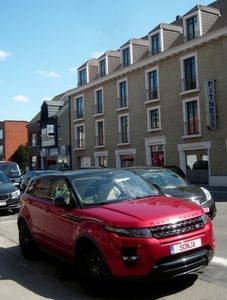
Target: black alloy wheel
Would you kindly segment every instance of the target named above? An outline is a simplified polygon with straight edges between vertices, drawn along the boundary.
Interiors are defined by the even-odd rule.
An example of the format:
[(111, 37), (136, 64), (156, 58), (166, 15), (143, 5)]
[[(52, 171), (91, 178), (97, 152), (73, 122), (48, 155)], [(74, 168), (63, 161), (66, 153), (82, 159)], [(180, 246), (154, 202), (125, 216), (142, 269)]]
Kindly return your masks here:
[(19, 225), (19, 242), (21, 251), (24, 257), (29, 260), (35, 259), (37, 254), (37, 249), (33, 240), (31, 234), (27, 225), (25, 221), (21, 221)]
[(104, 296), (111, 291), (109, 289), (112, 282), (112, 276), (108, 266), (103, 256), (94, 244), (89, 243), (82, 246), (78, 251), (76, 255), (76, 273), (77, 279), (79, 283), (85, 291), (94, 296)]

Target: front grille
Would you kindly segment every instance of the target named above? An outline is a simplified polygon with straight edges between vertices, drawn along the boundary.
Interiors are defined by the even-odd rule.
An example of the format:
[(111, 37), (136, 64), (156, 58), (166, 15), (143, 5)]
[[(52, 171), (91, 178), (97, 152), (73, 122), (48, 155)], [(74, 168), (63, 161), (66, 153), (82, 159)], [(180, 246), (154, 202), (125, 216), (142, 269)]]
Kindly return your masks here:
[(189, 220), (186, 220), (175, 223), (153, 227), (149, 228), (149, 229), (151, 232), (153, 237), (157, 239), (173, 236), (181, 234), (188, 232), (194, 231), (204, 227), (204, 225), (203, 221), (201, 217), (197, 217)]
[(0, 201), (7, 201), (9, 198), (9, 194), (0, 194)]

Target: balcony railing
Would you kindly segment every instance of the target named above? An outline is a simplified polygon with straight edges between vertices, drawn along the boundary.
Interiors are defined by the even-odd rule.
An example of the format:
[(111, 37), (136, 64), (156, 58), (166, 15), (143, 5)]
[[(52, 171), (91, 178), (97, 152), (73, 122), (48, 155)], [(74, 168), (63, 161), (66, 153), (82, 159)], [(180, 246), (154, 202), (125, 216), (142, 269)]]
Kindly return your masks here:
[(129, 143), (129, 131), (127, 131), (119, 133), (119, 143), (121, 144), (125, 143)]
[(157, 54), (161, 52), (161, 47), (158, 47), (160, 48), (153, 50), (155, 49), (151, 49), (149, 52), (149, 56), (152, 56)]
[(96, 104), (95, 107), (95, 114), (100, 114), (104, 112), (103, 108), (103, 104)]
[(157, 87), (153, 89), (147, 89), (146, 92), (146, 101), (157, 99), (158, 99), (158, 87)]
[(187, 91), (189, 90), (196, 89), (197, 87), (197, 77), (196, 75), (194, 76), (189, 76), (182, 79), (183, 91)]
[(95, 145), (98, 146), (104, 146), (104, 136), (96, 136), (95, 139)]
[(81, 148), (85, 148), (85, 140), (83, 139), (76, 139), (74, 142), (74, 148), (78, 148), (77, 149)]
[(184, 38), (184, 42), (187, 42), (188, 41), (196, 38), (199, 37), (200, 32), (198, 31), (197, 31), (190, 33), (190, 34), (185, 36)]
[(124, 97), (120, 97), (117, 99), (118, 103), (118, 108), (121, 108), (128, 107), (128, 97), (126, 96), (122, 96)]
[(184, 135), (191, 135), (200, 134), (200, 120), (192, 119), (188, 122), (184, 122)]
[(80, 109), (82, 110), (78, 110), (74, 111), (74, 120), (79, 119), (85, 118), (84, 117), (84, 110)]

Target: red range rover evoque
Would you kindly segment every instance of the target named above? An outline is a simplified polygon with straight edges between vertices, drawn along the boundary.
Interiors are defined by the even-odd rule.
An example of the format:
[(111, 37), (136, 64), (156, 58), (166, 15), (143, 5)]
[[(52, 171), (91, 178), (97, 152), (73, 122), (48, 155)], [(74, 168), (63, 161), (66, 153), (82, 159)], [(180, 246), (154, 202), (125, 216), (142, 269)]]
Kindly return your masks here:
[(36, 249), (42, 249), (74, 264), (78, 281), (85, 290), (90, 293), (95, 293), (111, 284), (113, 280), (121, 280), (158, 281), (195, 271), (208, 265), (214, 255), (215, 243), (211, 221), (199, 205), (174, 198), (165, 196), (157, 189), (139, 176), (130, 171), (122, 170), (101, 169), (93, 170), (67, 171), (47, 174), (32, 178), (20, 201), (20, 211), (18, 215), (19, 240), (22, 253), (26, 259), (35, 259)]

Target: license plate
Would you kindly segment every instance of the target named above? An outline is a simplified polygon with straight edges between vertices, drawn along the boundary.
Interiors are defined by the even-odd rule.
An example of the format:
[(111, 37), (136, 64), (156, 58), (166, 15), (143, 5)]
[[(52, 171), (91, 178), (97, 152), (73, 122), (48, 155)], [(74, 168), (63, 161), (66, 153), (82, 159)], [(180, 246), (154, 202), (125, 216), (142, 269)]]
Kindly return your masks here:
[(0, 202), (0, 206), (6, 206), (6, 202)]
[(174, 254), (183, 252), (196, 248), (200, 247), (202, 245), (200, 237), (199, 239), (191, 240), (192, 241), (182, 242), (182, 243), (170, 246), (170, 250), (171, 254)]
[(209, 207), (205, 207), (204, 209), (203, 207), (204, 212), (207, 213), (210, 211)]

